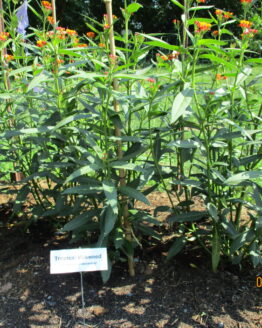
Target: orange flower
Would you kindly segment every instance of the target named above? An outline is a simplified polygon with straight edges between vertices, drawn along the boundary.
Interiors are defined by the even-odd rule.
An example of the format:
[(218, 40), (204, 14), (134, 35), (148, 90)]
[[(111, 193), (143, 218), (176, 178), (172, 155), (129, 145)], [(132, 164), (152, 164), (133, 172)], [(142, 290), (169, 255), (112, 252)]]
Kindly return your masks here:
[(203, 22), (196, 21), (195, 24), (197, 27), (196, 31), (197, 33), (209, 31), (211, 28), (211, 24)]
[(14, 60), (14, 56), (9, 54), (5, 54), (4, 57), (4, 58), (6, 62), (10, 62), (10, 61)]
[(197, 0), (198, 3), (206, 3), (206, 0)]
[(98, 46), (102, 48), (105, 48), (106, 45), (103, 43), (99, 43)]
[(95, 33), (91, 31), (90, 31), (86, 33), (87, 37), (92, 39), (93, 38), (95, 37)]
[(224, 76), (220, 74), (216, 74), (216, 80), (226, 80), (227, 78), (227, 76)]
[(218, 16), (222, 16), (223, 12), (222, 10), (218, 9), (215, 10), (215, 15)]
[(229, 19), (232, 18), (233, 14), (232, 12), (224, 12), (223, 16), (224, 16), (225, 19)]
[(70, 36), (77, 36), (78, 33), (74, 30), (68, 29), (66, 29), (66, 33)]
[(50, 24), (54, 25), (55, 23), (54, 18), (52, 16), (48, 16), (47, 19), (48, 20)]
[(160, 58), (165, 61), (169, 60), (168, 59), (168, 56), (164, 55), (160, 55)]
[(60, 59), (56, 59), (56, 63), (59, 65), (65, 62), (63, 61), (65, 60)]
[(216, 30), (212, 32), (213, 36), (218, 36), (219, 35), (219, 31), (217, 30)]
[(41, 48), (44, 47), (47, 43), (47, 42), (42, 40), (38, 40), (36, 43), (37, 46)]
[(112, 15), (112, 18), (115, 20), (119, 18), (115, 15)]
[(42, 1), (42, 4), (44, 8), (48, 10), (52, 10), (52, 6), (50, 2), (48, 1)]
[(156, 81), (154, 78), (147, 78), (147, 81), (153, 84), (157, 82)]
[(251, 27), (253, 23), (249, 21), (243, 20), (241, 20), (239, 26), (245, 28), (250, 28)]
[(252, 0), (240, 0), (241, 3), (252, 3)]
[(108, 24), (104, 24), (104, 29), (110, 29), (110, 25)]
[(8, 32), (1, 32), (0, 35), (0, 41), (6, 41), (10, 35)]
[(168, 57), (169, 60), (176, 59), (177, 59), (180, 53), (176, 51), (173, 51), (173, 53), (169, 54)]
[(88, 46), (88, 45), (84, 43), (82, 44), (77, 44), (74, 46), (81, 48), (89, 47)]

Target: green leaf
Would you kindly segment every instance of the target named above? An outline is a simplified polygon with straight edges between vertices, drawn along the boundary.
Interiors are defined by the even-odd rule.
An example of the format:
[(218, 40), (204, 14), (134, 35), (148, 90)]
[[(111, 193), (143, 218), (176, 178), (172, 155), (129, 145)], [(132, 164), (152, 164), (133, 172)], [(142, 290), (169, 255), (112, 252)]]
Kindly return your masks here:
[(148, 205), (150, 205), (150, 203), (144, 195), (140, 191), (135, 189), (128, 186), (123, 186), (119, 187), (119, 192), (123, 194), (128, 196), (129, 197), (140, 201)]
[(216, 227), (215, 226), (213, 231), (212, 246), (212, 268), (214, 272), (217, 272), (217, 268), (220, 261), (220, 252), (221, 246), (220, 241), (220, 237), (219, 235)]
[(64, 226), (62, 230), (65, 231), (73, 231), (79, 228), (87, 223), (87, 222), (92, 221), (92, 218), (97, 214), (97, 210), (93, 210), (95, 209), (88, 211), (81, 214), (76, 217), (72, 220), (66, 224)]
[(110, 166), (113, 168), (120, 169), (131, 170), (139, 172), (144, 172), (144, 168), (143, 170), (142, 166), (132, 163), (129, 163), (120, 161), (115, 161), (111, 163), (110, 162)]
[(249, 231), (244, 231), (235, 238), (230, 248), (230, 253), (232, 254), (238, 250), (247, 242), (248, 232)]
[(54, 131), (74, 121), (76, 121), (80, 119), (86, 119), (91, 117), (91, 115), (89, 114), (75, 114), (77, 115), (72, 115), (68, 117), (67, 117), (58, 123), (53, 129), (53, 131)]
[(262, 61), (262, 58), (252, 58), (247, 60), (246, 59), (245, 63), (260, 63), (261, 65)]
[(229, 178), (225, 181), (225, 184), (230, 185), (237, 185), (242, 182), (248, 180), (256, 179), (258, 178), (262, 178), (262, 171), (246, 171), (234, 175)]
[(222, 46), (227, 44), (227, 42), (213, 39), (202, 39), (198, 40), (198, 45), (218, 45)]
[(186, 8), (179, 2), (180, 1), (175, 0), (171, 0), (174, 4), (183, 10)]
[(128, 14), (131, 14), (138, 11), (139, 9), (143, 7), (141, 4), (134, 2), (127, 6), (126, 10)]
[(175, 146), (181, 148), (187, 148), (191, 149), (196, 148), (201, 148), (201, 145), (199, 141), (191, 140), (175, 140), (177, 141), (173, 141), (167, 144), (168, 147), (173, 146)]
[(194, 93), (193, 89), (189, 88), (186, 88), (175, 97), (172, 107), (171, 114), (171, 124), (175, 122), (180, 117), (184, 114), (187, 108), (190, 104), (194, 95)]
[(202, 212), (198, 211), (190, 211), (192, 212), (183, 213), (175, 215), (172, 215), (168, 217), (168, 223), (181, 222), (179, 223), (188, 222), (192, 222), (197, 221), (207, 216), (207, 212), (203, 211)]
[(86, 185), (88, 186), (78, 186), (69, 188), (63, 191), (62, 194), (77, 194), (82, 195), (95, 194), (99, 192), (103, 191), (103, 188), (98, 186), (90, 186)]
[(154, 37), (153, 36), (141, 33), (140, 35), (144, 36), (147, 40), (148, 39), (152, 41), (147, 41), (143, 43), (151, 46), (158, 47), (170, 50), (180, 50), (180, 47), (172, 45), (166, 42), (161, 39)]
[[(225, 60), (221, 58), (211, 54), (205, 54), (198, 57), (203, 58), (205, 58), (210, 60), (210, 61), (219, 63), (229, 68), (230, 69), (235, 69), (236, 67), (236, 65), (232, 64), (232, 63)], [(232, 62), (232, 59), (231, 60)]]
[(65, 184), (73, 180), (78, 177), (89, 173), (94, 172), (98, 170), (103, 168), (102, 164), (101, 163), (93, 164), (95, 163), (84, 166), (70, 174), (64, 183)]
[(99, 271), (101, 272), (101, 275), (103, 283), (106, 283), (109, 279), (111, 274), (112, 268), (112, 263), (109, 257), (107, 257), (108, 263), (108, 270)]
[(104, 223), (104, 235), (107, 235), (112, 231), (117, 220), (117, 214), (114, 213), (112, 207), (109, 205), (106, 209), (106, 211)]
[(176, 255), (182, 250), (186, 243), (186, 238), (184, 236), (180, 236), (182, 237), (177, 238), (170, 248), (168, 252), (168, 254), (166, 259), (167, 261), (169, 260)]
[(210, 203), (208, 203), (207, 206), (208, 211), (210, 215), (215, 221), (216, 222), (218, 222), (219, 218), (216, 206), (214, 204)]
[(113, 211), (113, 213), (117, 215), (118, 213), (118, 209), (117, 194), (117, 190), (114, 183), (113, 182), (108, 180), (104, 180), (102, 183), (105, 195), (107, 199), (107, 203), (109, 204)]
[(193, 7), (189, 8), (189, 11), (196, 11), (204, 9), (210, 9), (214, 7), (215, 6), (196, 6), (198, 7)]
[(48, 77), (44, 72), (42, 73), (41, 73), (34, 77), (29, 84), (27, 88), (27, 92), (31, 90), (35, 87), (40, 85), (43, 81), (44, 82), (48, 81)]

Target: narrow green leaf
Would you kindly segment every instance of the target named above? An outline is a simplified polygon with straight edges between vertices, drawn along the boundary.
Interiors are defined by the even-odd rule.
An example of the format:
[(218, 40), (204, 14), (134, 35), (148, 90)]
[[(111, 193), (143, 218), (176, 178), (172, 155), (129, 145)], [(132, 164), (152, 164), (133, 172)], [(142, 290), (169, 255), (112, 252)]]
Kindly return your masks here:
[(77, 186), (69, 188), (68, 188), (61, 193), (64, 194), (77, 194), (82, 195), (95, 194), (99, 192), (103, 191), (103, 188), (98, 186), (90, 186), (86, 185), (88, 186)]
[(44, 72), (42, 73), (41, 73), (34, 77), (29, 84), (27, 88), (27, 92), (31, 90), (35, 87), (40, 85), (43, 81), (44, 82), (48, 81), (48, 77)]
[(148, 205), (150, 205), (150, 203), (144, 195), (139, 190), (126, 186), (122, 186), (120, 187), (119, 188), (119, 192), (123, 194), (128, 196), (129, 197), (140, 201)]
[(207, 212), (203, 211), (202, 212), (198, 211), (190, 211), (192, 212), (183, 213), (175, 215), (172, 215), (167, 218), (168, 223), (181, 222), (181, 223), (186, 222), (192, 222), (197, 221), (207, 216)]
[(256, 179), (258, 178), (262, 178), (262, 171), (246, 171), (234, 175), (229, 178), (225, 181), (225, 184), (230, 185), (237, 185), (242, 182), (248, 180)]
[(112, 207), (109, 205), (106, 209), (106, 211), (104, 223), (104, 235), (108, 235), (113, 229), (117, 219), (117, 214), (114, 213)]
[(171, 114), (171, 123), (173, 123), (177, 121), (185, 112), (187, 108), (190, 104), (194, 95), (194, 93), (193, 89), (189, 88), (186, 88), (175, 97), (172, 107)]
[(216, 227), (214, 227), (213, 231), (212, 248), (212, 268), (214, 272), (217, 272), (217, 268), (219, 264), (220, 260), (220, 249), (221, 247), (220, 242), (220, 238)]
[(101, 275), (103, 283), (106, 283), (109, 279), (111, 274), (112, 268), (112, 263), (109, 257), (109, 255), (107, 259), (108, 261), (108, 270), (99, 271), (101, 272)]
[(118, 209), (117, 194), (117, 190), (114, 183), (113, 182), (108, 180), (104, 180), (102, 183), (105, 195), (107, 199), (107, 202), (111, 207), (113, 211), (113, 213), (117, 215), (118, 213)]
[(169, 260), (176, 255), (182, 250), (186, 243), (186, 238), (183, 236), (180, 237), (175, 239), (175, 241), (170, 248), (168, 252), (167, 259), (166, 257), (167, 262)]
[(208, 203), (207, 206), (208, 211), (210, 215), (215, 221), (216, 222), (218, 222), (219, 218), (216, 206), (212, 203)]
[(97, 214), (97, 210), (92, 210), (88, 211), (79, 215), (72, 220), (66, 224), (64, 226), (62, 230), (65, 231), (73, 231), (79, 228), (87, 223), (87, 222), (92, 221), (92, 218)]
[(174, 4), (183, 10), (186, 8), (179, 2), (180, 1), (175, 0), (171, 0)]
[(65, 184), (71, 181), (80, 176), (91, 173), (103, 168), (103, 167), (100, 163), (94, 164), (95, 163), (84, 166), (70, 174), (64, 183)]
[(236, 65), (232, 63), (232, 59), (231, 62), (229, 62), (221, 58), (211, 54), (205, 54), (198, 57), (203, 58), (205, 58), (210, 60), (210, 61), (219, 63), (229, 68), (230, 69), (235, 69), (236, 67)]

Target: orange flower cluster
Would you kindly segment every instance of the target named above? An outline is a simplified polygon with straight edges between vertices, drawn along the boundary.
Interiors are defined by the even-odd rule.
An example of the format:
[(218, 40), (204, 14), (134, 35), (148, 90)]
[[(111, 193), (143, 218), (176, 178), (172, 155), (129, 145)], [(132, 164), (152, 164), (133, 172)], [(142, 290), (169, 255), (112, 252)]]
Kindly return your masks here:
[(156, 80), (153, 78), (147, 78), (147, 81), (154, 84), (155, 82), (156, 84)]
[(108, 24), (104, 24), (103, 28), (104, 26), (104, 29), (110, 29), (110, 25)]
[(52, 6), (50, 2), (48, 1), (42, 1), (42, 4), (44, 8), (48, 10), (52, 10)]
[(102, 48), (105, 48), (106, 45), (103, 43), (99, 43), (98, 46)]
[(54, 18), (52, 16), (48, 16), (47, 19), (48, 20), (50, 24), (54, 25), (55, 23)]
[(219, 35), (219, 31), (217, 30), (216, 30), (212, 32), (213, 36), (218, 36)]
[(248, 29), (245, 29), (241, 35), (242, 37), (246, 36), (249, 37), (253, 37), (254, 35), (254, 34), (258, 33), (258, 30), (256, 29), (252, 29), (246, 28)]
[(70, 36), (77, 36), (78, 34), (75, 30), (67, 29), (66, 28), (66, 33)]
[(91, 31), (90, 31), (86, 33), (87, 37), (92, 39), (93, 38), (95, 37), (95, 33)]
[(41, 47), (40, 48), (44, 47), (47, 43), (47, 42), (42, 40), (38, 40), (36, 43), (37, 47)]
[(224, 16), (225, 19), (229, 19), (232, 18), (233, 14), (232, 12), (224, 12), (223, 16)]
[(211, 24), (203, 22), (196, 21), (195, 24), (197, 26), (196, 33), (199, 33), (209, 31), (211, 28)]
[(174, 19), (173, 18), (172, 23), (175, 24), (179, 25), (180, 23), (180, 21), (176, 19)]
[(251, 27), (253, 23), (249, 21), (243, 20), (241, 20), (239, 26), (245, 28), (250, 28)]
[(65, 62), (64, 61), (63, 59), (62, 59), (56, 59), (56, 63), (59, 65)]
[(225, 12), (219, 9), (216, 9), (215, 12), (215, 14), (220, 20), (224, 18), (225, 19), (229, 19), (233, 17), (231, 16), (235, 15), (231, 12)]
[(85, 43), (81, 43), (83, 44), (75, 44), (76, 47), (83, 48), (84, 48), (89, 46)]
[(206, 0), (197, 0), (198, 3), (206, 3)]
[(162, 55), (158, 53), (155, 55), (165, 61), (171, 60), (173, 59), (177, 59), (180, 54), (179, 52), (175, 51), (170, 54), (168, 55)]
[(11, 35), (7, 32), (1, 32), (0, 35), (0, 41), (6, 41), (9, 37)]
[(252, 0), (240, 0), (241, 3), (252, 3)]
[(6, 62), (10, 62), (10, 61), (14, 60), (14, 56), (9, 54), (5, 54), (4, 57), (4, 58)]
[(216, 74), (216, 80), (226, 80), (227, 78), (227, 76), (224, 76), (220, 74)]

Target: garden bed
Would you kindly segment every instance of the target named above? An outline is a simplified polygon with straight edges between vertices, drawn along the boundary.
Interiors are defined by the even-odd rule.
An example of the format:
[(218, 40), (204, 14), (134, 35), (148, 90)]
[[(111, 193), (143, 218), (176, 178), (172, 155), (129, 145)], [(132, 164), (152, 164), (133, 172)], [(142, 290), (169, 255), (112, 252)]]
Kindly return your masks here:
[[(110, 279), (107, 284), (103, 285), (99, 273), (84, 273), (85, 310), (82, 312), (79, 274), (49, 275), (49, 253), (51, 249), (60, 249), (76, 246), (68, 246), (68, 241), (66, 236), (38, 234), (38, 240), (35, 232), (33, 240), (30, 234), (26, 235), (14, 229), (2, 228), (0, 238), (2, 251), (0, 257), (0, 327), (34, 328), (39, 327), (66, 327), (75, 328), (80, 327), (84, 317), (88, 327), (184, 327), (203, 327), (252, 328), (261, 326), (262, 305), (261, 300), (261, 288), (256, 288), (256, 276), (261, 276), (261, 269), (252, 270), (246, 265), (241, 272), (231, 266), (223, 266), (218, 274), (211, 273), (209, 259), (197, 248), (189, 253), (186, 250), (167, 264), (164, 255), (169, 246), (161, 244), (153, 250), (149, 248), (144, 248), (142, 253), (136, 255), (136, 277), (131, 279), (125, 269), (126, 263), (115, 265)], [(2, 206), (1, 221), (3, 216), (9, 213), (7, 206)], [(158, 193), (158, 204), (165, 201), (164, 194)]]

